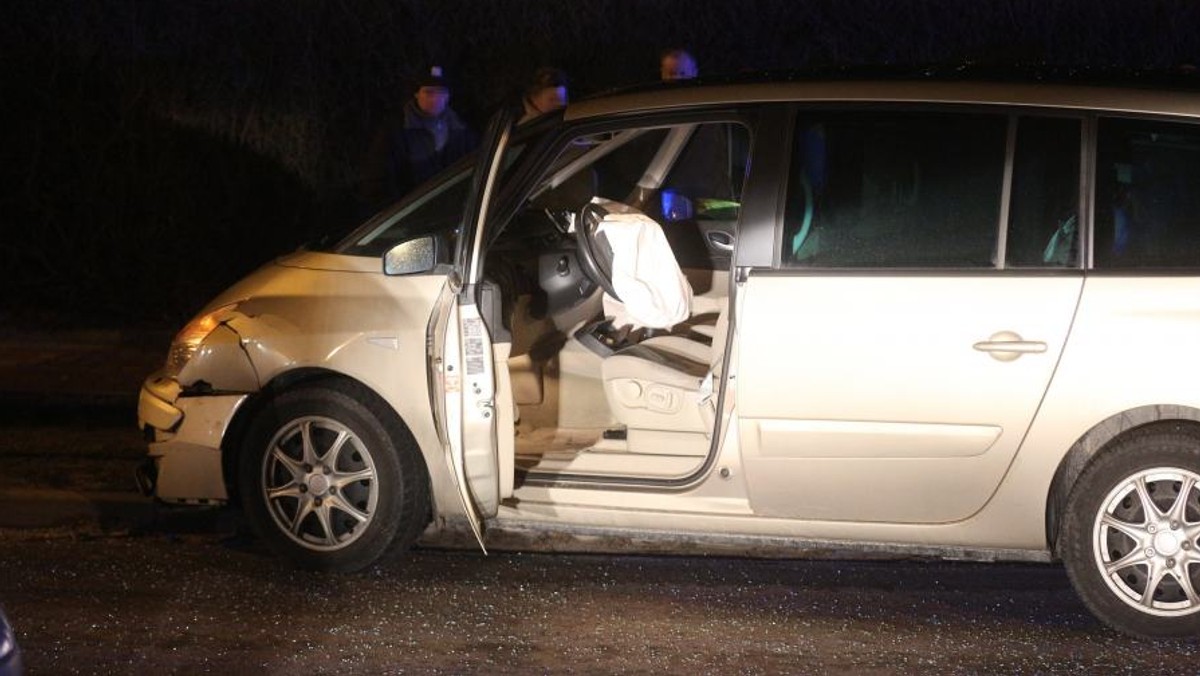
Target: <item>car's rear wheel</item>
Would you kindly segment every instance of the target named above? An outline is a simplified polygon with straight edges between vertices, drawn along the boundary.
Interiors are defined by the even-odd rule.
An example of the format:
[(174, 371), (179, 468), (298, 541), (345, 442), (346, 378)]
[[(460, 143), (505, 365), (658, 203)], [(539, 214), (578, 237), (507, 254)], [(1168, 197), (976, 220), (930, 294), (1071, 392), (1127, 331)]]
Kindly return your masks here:
[(1060, 552), (1076, 590), (1092, 612), (1116, 630), (1144, 637), (1172, 637), (1200, 634), (1200, 438), (1181, 430), (1149, 427), (1118, 439), (1085, 469), (1071, 492), (1061, 534)]
[(269, 401), (252, 422), (239, 466), (239, 481), (248, 520), (272, 550), (305, 568), (341, 571), (358, 570), (375, 562), (393, 547), (407, 547), (425, 526), (428, 510), (428, 488), (419, 456), (408, 436), (397, 430), (379, 404), (347, 382), (288, 390)]

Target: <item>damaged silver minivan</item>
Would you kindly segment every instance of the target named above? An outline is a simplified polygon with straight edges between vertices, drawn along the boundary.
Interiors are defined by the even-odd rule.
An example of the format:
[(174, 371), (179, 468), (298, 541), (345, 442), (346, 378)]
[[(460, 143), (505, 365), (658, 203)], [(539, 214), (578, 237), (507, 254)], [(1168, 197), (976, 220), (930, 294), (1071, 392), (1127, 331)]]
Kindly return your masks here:
[(1173, 91), (1034, 84), (916, 81), (789, 82), (667, 86), (605, 95), (519, 128), (498, 116), (476, 158), (450, 169), (327, 250), (298, 252), (269, 264), (220, 295), (177, 335), (163, 369), (145, 381), (138, 411), (150, 444), (143, 484), (161, 500), (181, 504), (237, 503), (272, 549), (303, 567), (359, 570), (412, 543), (473, 533), (480, 546), (805, 555), (814, 550), (974, 559), (1064, 562), (1082, 599), (1105, 623), (1133, 635), (1166, 636), (1200, 633), (1200, 146), (1200, 95)]

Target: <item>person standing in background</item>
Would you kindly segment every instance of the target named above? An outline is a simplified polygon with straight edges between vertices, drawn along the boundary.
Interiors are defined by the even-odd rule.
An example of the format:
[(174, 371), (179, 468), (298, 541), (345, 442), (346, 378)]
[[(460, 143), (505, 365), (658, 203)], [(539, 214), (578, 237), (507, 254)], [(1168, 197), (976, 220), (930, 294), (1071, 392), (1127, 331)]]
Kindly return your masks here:
[(474, 149), (478, 142), (476, 135), (449, 106), (451, 91), (441, 67), (434, 66), (419, 79), (413, 96), (404, 106), (399, 115), (388, 121), (376, 135), (368, 152), (367, 165), (363, 183), (363, 200), (373, 211), (401, 198), (411, 190)]
[(518, 123), (522, 124), (554, 110), (565, 107), (568, 102), (568, 79), (566, 73), (561, 69), (550, 67), (541, 67), (535, 72), (531, 82), (525, 91), (523, 101), (524, 112)]

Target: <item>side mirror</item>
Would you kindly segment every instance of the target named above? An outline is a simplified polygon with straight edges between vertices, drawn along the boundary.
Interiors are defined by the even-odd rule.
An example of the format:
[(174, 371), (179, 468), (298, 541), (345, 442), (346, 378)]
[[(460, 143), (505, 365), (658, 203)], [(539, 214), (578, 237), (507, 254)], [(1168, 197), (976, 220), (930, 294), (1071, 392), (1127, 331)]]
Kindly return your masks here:
[(686, 196), (671, 190), (664, 190), (660, 193), (661, 205), (661, 212), (664, 218), (668, 222), (675, 222), (688, 220), (694, 217), (694, 208), (691, 200)]
[(437, 264), (438, 244), (434, 236), (429, 235), (402, 242), (394, 246), (385, 253), (383, 260), (383, 267), (385, 275), (394, 276), (423, 273), (432, 271)]

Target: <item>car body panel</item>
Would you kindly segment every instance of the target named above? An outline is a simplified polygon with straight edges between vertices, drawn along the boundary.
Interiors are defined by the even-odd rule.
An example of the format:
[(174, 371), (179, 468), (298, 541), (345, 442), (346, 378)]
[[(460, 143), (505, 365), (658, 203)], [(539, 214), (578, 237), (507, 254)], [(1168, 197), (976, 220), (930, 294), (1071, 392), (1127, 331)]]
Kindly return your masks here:
[[(1180, 358), (1193, 353), (1200, 340), (1200, 276), (1132, 275), (1092, 275), (1086, 280), (1070, 341), (1023, 448), (984, 514), (989, 530), (1016, 532), (1020, 525), (1047, 518), (1047, 503), (1058, 469), (1069, 461), (1067, 450), (1079, 450), (1074, 467), (1064, 474), (1069, 481), (1078, 475), (1083, 463), (1121, 432), (1161, 421), (1200, 421), (1200, 360)], [(1041, 534), (1028, 532), (1031, 543)], [(1059, 490), (1069, 490), (1069, 482)]]
[(461, 305), (456, 317), (459, 327), (449, 344), (461, 349), (459, 363), (462, 375), (461, 387), (458, 394), (461, 398), (461, 450), (467, 488), (470, 496), (485, 518), (494, 515), (498, 509), (500, 497), (497, 433), (495, 364), (490, 336), (475, 304)]
[(157, 373), (147, 378), (139, 392), (138, 415), (138, 427), (143, 430), (148, 426), (157, 430), (169, 431), (175, 429), (184, 415), (173, 404), (181, 391), (181, 387), (175, 379)]
[[(1002, 478), (1035, 414), (1065, 343), (1082, 283), (1081, 276), (939, 275), (807, 275), (750, 276), (740, 318), (739, 406), (743, 449), (752, 505), (762, 515), (852, 521), (931, 523), (963, 520), (981, 508)], [(980, 345), (1007, 331), (1039, 344), (1041, 352), (1026, 354), (984, 352)]]
[(254, 392), (262, 385), (249, 359), (240, 336), (231, 326), (236, 320), (237, 314), (226, 323), (216, 327), (197, 348), (197, 353), (180, 370), (175, 379), (186, 391), (201, 388), (207, 392)]
[(627, 114), (694, 107), (744, 105), (758, 103), (902, 103), (1040, 107), (1071, 110), (1099, 110), (1135, 114), (1200, 116), (1200, 94), (1192, 92), (1077, 85), (981, 82), (910, 81), (794, 81), (786, 82), (728, 84), (700, 87), (673, 87), (668, 90), (636, 91), (573, 103), (565, 110), (565, 120), (574, 121), (614, 114)]
[(222, 468), (222, 441), (229, 424), (238, 409), (247, 398), (246, 394), (216, 396), (186, 397), (175, 400), (183, 424), (173, 433), (156, 435), (162, 438), (149, 444), (149, 455), (157, 461), (156, 497), (169, 502), (221, 502), (228, 499)]
[[(436, 498), (453, 495), (436, 489), (451, 484), (433, 423), (426, 378), (426, 328), (433, 305), (447, 281), (444, 274), (385, 277), (378, 259), (303, 252), (287, 257), (279, 265), (266, 265), (212, 301), (210, 308), (237, 302), (237, 310), (227, 324), (239, 337), (250, 368), (264, 388), (283, 376), (311, 369), (352, 378), (377, 393), (393, 407), (425, 454)], [(189, 367), (202, 374), (205, 364), (202, 351)], [(454, 514), (462, 511), (452, 500), (445, 505), (439, 503), (439, 510)]]
[[(427, 332), (434, 359), (428, 368), (440, 386), (435, 388), (435, 401), (439, 393), (444, 399), (444, 406), (434, 405), (435, 415), (444, 414), (437, 422), (443, 426), (451, 470), (465, 516), (480, 547), (484, 547), (481, 519), (494, 515), (499, 505), (501, 487), (496, 408), (496, 367), (491, 337), (481, 315), (474, 289), (483, 279), (483, 244), (487, 236), (493, 193), (499, 189), (498, 178), (503, 167), (515, 113), (503, 109), (491, 121), (484, 137), (481, 156), (488, 159), (477, 164), (472, 173), (472, 187), (466, 202), (457, 244), (456, 269), (464, 271), (465, 286), (445, 318), (440, 311)], [(514, 432), (510, 427), (504, 433), (510, 437)]]

